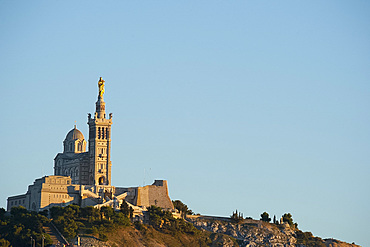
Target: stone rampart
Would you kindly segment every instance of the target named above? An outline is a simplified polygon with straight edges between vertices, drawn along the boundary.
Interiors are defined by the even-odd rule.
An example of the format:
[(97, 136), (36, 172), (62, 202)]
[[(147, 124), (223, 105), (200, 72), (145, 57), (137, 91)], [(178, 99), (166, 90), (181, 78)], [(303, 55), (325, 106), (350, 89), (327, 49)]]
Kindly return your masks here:
[(174, 209), (174, 207), (168, 193), (167, 181), (165, 180), (155, 180), (155, 182), (151, 185), (146, 186), (137, 188), (136, 197), (136, 203), (134, 203), (138, 206), (143, 206), (148, 207), (153, 205), (156, 206), (160, 207), (164, 209)]

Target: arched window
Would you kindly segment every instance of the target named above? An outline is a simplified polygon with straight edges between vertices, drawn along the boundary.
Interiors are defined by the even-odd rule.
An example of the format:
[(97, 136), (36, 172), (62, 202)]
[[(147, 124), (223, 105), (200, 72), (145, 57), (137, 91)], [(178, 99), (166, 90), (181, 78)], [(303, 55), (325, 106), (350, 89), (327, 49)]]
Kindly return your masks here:
[(109, 132), (107, 127), (106, 130), (106, 134), (105, 132), (106, 136), (106, 139), (110, 138), (109, 137)]
[(106, 138), (105, 137), (105, 128), (102, 128), (102, 139)]
[(69, 145), (69, 151), (73, 151), (73, 144), (71, 142)]
[(104, 185), (105, 181), (105, 180), (104, 176), (103, 176), (99, 178), (99, 185)]
[(98, 139), (101, 139), (101, 129), (102, 128), (98, 127)]

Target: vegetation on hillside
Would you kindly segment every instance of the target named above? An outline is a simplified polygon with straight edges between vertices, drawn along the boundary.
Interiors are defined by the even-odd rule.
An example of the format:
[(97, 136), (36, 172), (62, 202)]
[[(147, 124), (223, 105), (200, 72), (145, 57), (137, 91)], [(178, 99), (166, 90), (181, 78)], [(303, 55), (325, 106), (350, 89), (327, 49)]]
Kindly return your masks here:
[(310, 232), (303, 232), (299, 230), (296, 231), (297, 244), (305, 245), (307, 247), (326, 247), (324, 240), (318, 237), (314, 237), (312, 233)]
[(233, 223), (239, 223), (243, 221), (244, 219), (243, 215), (240, 211), (239, 214), (237, 210), (235, 212), (234, 211), (230, 217)]
[(271, 218), (269, 218), (269, 214), (267, 212), (263, 212), (261, 215), (261, 219), (259, 219), (266, 222), (270, 222), (271, 220)]
[(290, 213), (286, 213), (281, 217), (283, 218), (283, 222), (287, 222), (291, 227), (293, 227), (298, 230), (298, 223), (294, 223), (293, 220), (292, 215)]
[(24, 207), (21, 206), (17, 207), (13, 207), (11, 210), (10, 216), (6, 216), (4, 208), (0, 208), (0, 245), (5, 247), (9, 246), (26, 247), (30, 246), (31, 242), (31, 237), (35, 242), (35, 246), (41, 246), (43, 236), (45, 237), (44, 242), (45, 246), (51, 244), (51, 237), (47, 234), (43, 233), (43, 225), (49, 224), (49, 219), (42, 214), (34, 212), (27, 211)]
[(194, 214), (193, 211), (188, 208), (188, 206), (181, 201), (180, 200), (176, 200), (171, 202), (173, 203), (173, 204), (175, 208), (176, 209), (180, 212), (182, 217), (185, 218), (187, 214), (188, 215), (192, 215)]
[(100, 210), (91, 206), (82, 208), (76, 205), (70, 205), (66, 207), (53, 207), (49, 210), (54, 223), (58, 228), (63, 235), (68, 239), (72, 239), (78, 234), (91, 234), (96, 235), (103, 240), (107, 240), (106, 233), (114, 230), (121, 226), (128, 226), (132, 224), (129, 219), (130, 209), (128, 212), (116, 211), (110, 207), (101, 207)]
[[(198, 230), (194, 225), (186, 221), (182, 218), (178, 219), (174, 218), (171, 212), (163, 210), (155, 206), (148, 207), (148, 224), (144, 224), (140, 222), (131, 222), (133, 210), (127, 203), (123, 203), (119, 212), (109, 207), (103, 207), (99, 209), (92, 207), (88, 207), (82, 208), (76, 205), (70, 205), (66, 207), (54, 207), (50, 209), (50, 215), (54, 223), (63, 235), (68, 239), (72, 239), (78, 234), (91, 234), (104, 241), (110, 240), (109, 245), (115, 246), (120, 245), (124, 246), (137, 245), (142, 242), (149, 246), (157, 244), (171, 246), (221, 246), (226, 244), (230, 246), (237, 246), (236, 240), (228, 236), (221, 234)], [(44, 236), (45, 247), (49, 245), (53, 242), (48, 234), (43, 233), (43, 226), (49, 225), (50, 221), (46, 216), (48, 212), (42, 212), (38, 213), (27, 210), (21, 206), (12, 208), (8, 216), (4, 209), (0, 209), (0, 246), (10, 247), (11, 246), (23, 247), (30, 246), (31, 238), (35, 240), (35, 246), (40, 247)], [(303, 232), (298, 229), (298, 224), (294, 222), (291, 213), (285, 213), (282, 217), (284, 222), (286, 222), (295, 233), (298, 245), (303, 245), (307, 247), (325, 247), (325, 241), (318, 237), (314, 237), (311, 232)], [(261, 221), (265, 224), (280, 230), (287, 226), (278, 224), (274, 215), (274, 223), (269, 223), (271, 219), (266, 211), (261, 214)], [(180, 201), (176, 201), (174, 204), (179, 211), (188, 214), (193, 213), (187, 206)], [(230, 217), (234, 223), (239, 224), (244, 220), (242, 213), (236, 210)], [(251, 229), (256, 226), (251, 225)]]
[(173, 217), (171, 212), (162, 210), (160, 207), (157, 207), (153, 205), (154, 206), (152, 206), (148, 208), (149, 216), (149, 224), (157, 230), (159, 230), (163, 232), (172, 233), (180, 232), (190, 234), (195, 234), (199, 233), (199, 229), (198, 231), (191, 223), (187, 222), (183, 219), (176, 219)]

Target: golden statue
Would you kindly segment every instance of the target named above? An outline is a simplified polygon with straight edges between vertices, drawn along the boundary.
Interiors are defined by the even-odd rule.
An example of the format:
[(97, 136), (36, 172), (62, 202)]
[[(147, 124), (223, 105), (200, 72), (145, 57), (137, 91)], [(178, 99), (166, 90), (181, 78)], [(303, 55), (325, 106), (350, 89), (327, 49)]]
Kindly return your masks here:
[(98, 83), (99, 91), (99, 97), (103, 97), (104, 91), (105, 93), (104, 84), (105, 82), (102, 78), (101, 76), (100, 79)]

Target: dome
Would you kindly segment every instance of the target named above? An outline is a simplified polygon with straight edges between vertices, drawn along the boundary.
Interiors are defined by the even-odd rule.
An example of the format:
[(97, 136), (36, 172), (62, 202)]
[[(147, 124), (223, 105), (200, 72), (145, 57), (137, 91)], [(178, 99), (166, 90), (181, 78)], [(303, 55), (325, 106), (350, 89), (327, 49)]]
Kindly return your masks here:
[(76, 139), (83, 140), (84, 140), (84, 136), (83, 135), (76, 127), (75, 125), (75, 128), (68, 132), (68, 134), (66, 136), (65, 141), (78, 140)]

